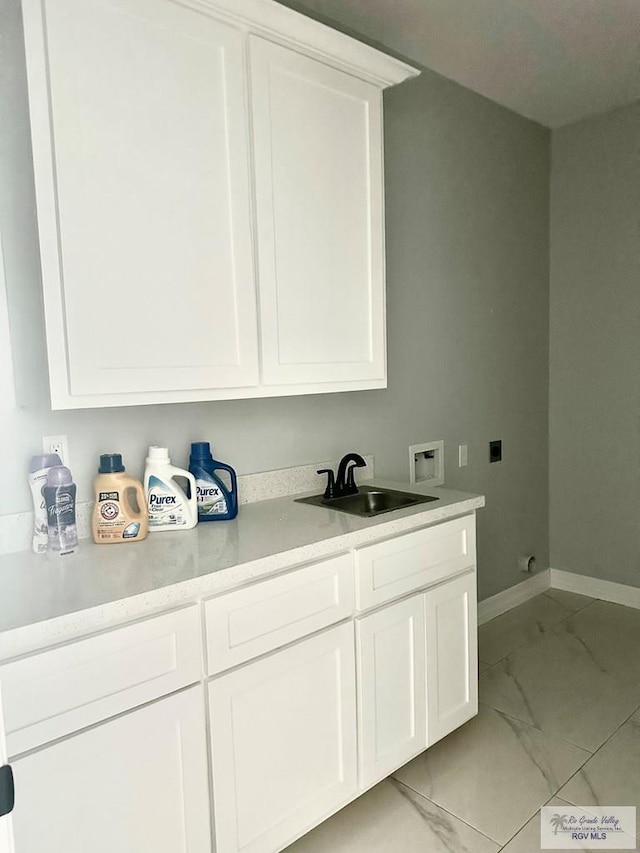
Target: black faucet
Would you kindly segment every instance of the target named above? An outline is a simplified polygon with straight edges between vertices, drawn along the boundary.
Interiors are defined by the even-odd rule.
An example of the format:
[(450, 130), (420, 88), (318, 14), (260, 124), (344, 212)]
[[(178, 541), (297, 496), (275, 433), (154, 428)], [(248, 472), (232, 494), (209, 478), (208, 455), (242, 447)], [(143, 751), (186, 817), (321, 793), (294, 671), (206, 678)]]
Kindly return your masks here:
[(350, 495), (358, 493), (358, 488), (355, 482), (354, 475), (354, 469), (357, 467), (366, 467), (366, 462), (358, 453), (352, 452), (345, 455), (340, 461), (338, 468), (337, 474), (334, 479), (334, 472), (330, 469), (321, 469), (316, 473), (327, 473), (328, 477), (327, 486), (324, 495), (324, 500)]

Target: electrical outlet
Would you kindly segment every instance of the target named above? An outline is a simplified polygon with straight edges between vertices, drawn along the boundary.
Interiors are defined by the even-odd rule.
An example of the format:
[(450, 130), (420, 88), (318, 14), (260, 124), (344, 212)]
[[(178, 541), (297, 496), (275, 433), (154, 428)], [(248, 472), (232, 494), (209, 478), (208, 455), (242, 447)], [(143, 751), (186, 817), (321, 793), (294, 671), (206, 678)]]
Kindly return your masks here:
[(489, 442), (489, 463), (502, 462), (502, 440), (495, 440)]
[(69, 461), (68, 442), (66, 435), (61, 435), (57, 436), (53, 436), (43, 437), (42, 444), (43, 453), (56, 453), (60, 458), (63, 465), (70, 467)]
[(468, 444), (462, 444), (458, 446), (459, 456), (459, 467), (466, 467), (468, 464)]

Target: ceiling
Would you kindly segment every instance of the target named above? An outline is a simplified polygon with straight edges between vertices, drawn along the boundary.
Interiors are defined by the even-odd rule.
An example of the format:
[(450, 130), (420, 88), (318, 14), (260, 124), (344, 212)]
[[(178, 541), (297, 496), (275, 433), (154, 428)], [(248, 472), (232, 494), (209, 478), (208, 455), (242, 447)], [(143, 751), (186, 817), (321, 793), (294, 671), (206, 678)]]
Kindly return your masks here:
[(285, 4), (355, 32), (420, 65), (425, 66), (547, 127), (560, 126), (640, 99), (640, 0), (282, 0)]

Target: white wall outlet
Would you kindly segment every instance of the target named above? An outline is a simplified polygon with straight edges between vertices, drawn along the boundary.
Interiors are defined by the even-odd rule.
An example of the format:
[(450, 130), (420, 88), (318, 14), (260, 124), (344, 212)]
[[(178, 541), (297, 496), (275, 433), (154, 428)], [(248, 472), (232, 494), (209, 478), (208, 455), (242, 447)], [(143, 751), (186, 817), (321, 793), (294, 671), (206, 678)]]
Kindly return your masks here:
[(458, 463), (459, 467), (466, 467), (468, 464), (468, 444), (462, 444), (458, 446)]
[(43, 453), (56, 453), (60, 458), (64, 466), (70, 467), (67, 435), (61, 435), (59, 436), (53, 436), (43, 437), (42, 444)]
[(435, 486), (444, 484), (444, 440), (439, 440), (410, 446), (409, 451), (409, 471), (411, 483), (426, 483)]

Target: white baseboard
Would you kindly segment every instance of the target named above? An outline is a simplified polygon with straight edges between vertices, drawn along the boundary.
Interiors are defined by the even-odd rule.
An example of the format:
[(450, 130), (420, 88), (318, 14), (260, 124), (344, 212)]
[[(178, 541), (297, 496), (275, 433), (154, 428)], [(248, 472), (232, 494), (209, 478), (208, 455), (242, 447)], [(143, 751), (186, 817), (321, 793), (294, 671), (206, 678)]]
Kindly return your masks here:
[(489, 598), (483, 600), (478, 603), (478, 624), (483, 624), (547, 590), (552, 585), (550, 581), (550, 570), (547, 569)]
[(636, 587), (556, 569), (550, 568), (535, 575), (493, 596), (478, 603), (478, 625), (483, 624), (536, 596), (550, 588), (563, 590), (630, 607), (640, 610), (640, 587)]
[(565, 571), (551, 568), (550, 573), (550, 587), (588, 596), (606, 601), (640, 609), (640, 588)]

